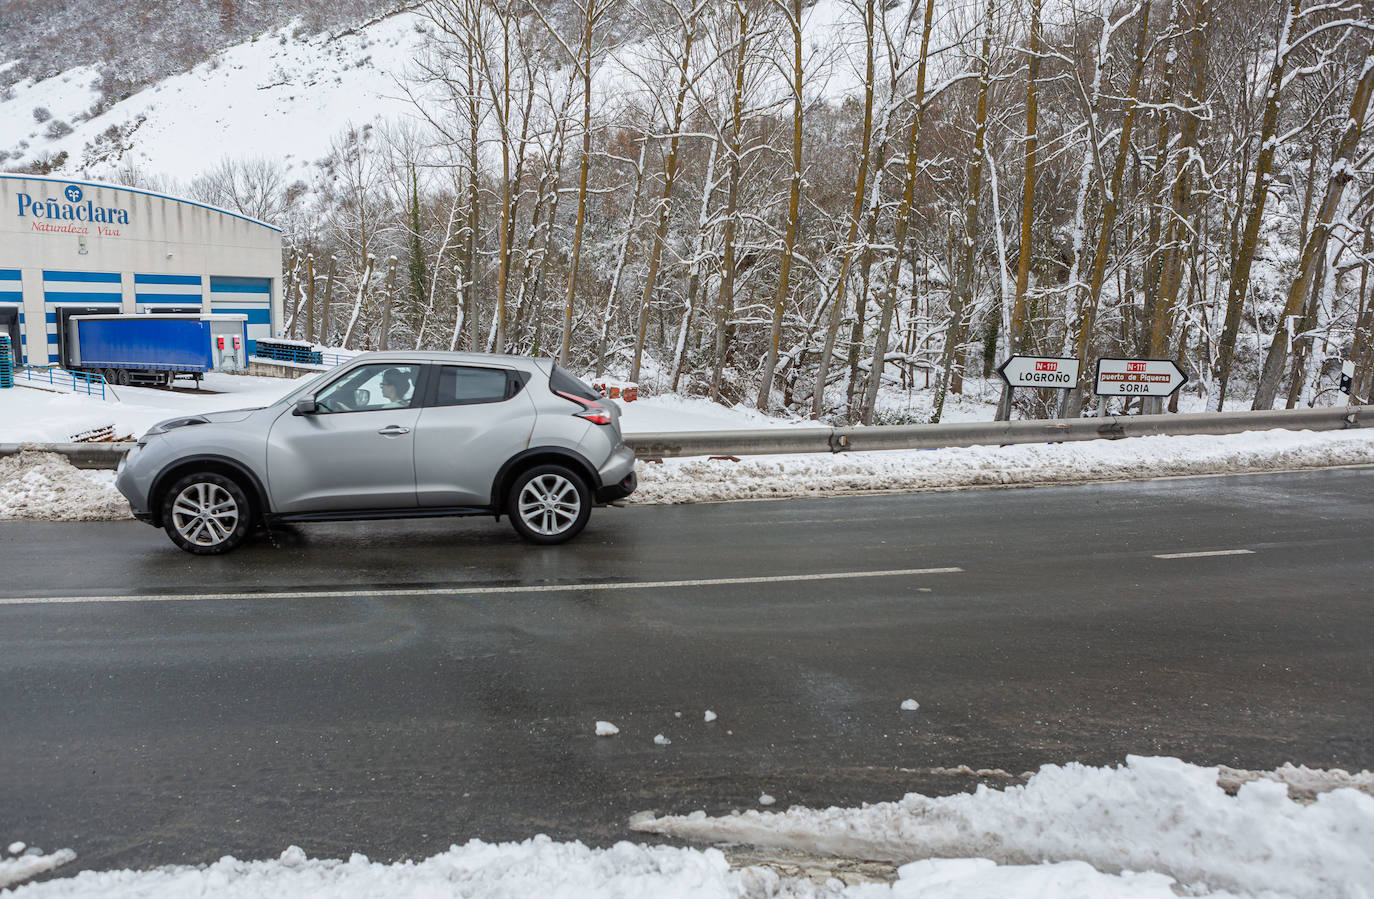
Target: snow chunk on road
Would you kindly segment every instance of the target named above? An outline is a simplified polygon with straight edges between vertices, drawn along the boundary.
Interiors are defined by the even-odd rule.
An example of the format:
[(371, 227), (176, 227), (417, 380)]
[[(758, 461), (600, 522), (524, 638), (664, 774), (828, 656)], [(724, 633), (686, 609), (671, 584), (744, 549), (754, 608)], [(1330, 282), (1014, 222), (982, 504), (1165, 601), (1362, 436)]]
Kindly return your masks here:
[(664, 735), (660, 733), (653, 738), (653, 742), (657, 745), (662, 746), (671, 745), (671, 740)]
[[(701, 841), (745, 843), (812, 853), (905, 863), (933, 857), (986, 858), (1004, 866), (1083, 861), (1100, 871), (1154, 872), (1177, 880), (1189, 896), (1220, 890), (1293, 897), (1362, 896), (1374, 879), (1374, 797), (1350, 788), (1320, 793), (1309, 805), (1289, 799), (1286, 784), (1267, 780), (1245, 782), (1230, 796), (1218, 782), (1219, 769), (1191, 765), (1176, 759), (1129, 756), (1125, 765), (1112, 768), (1046, 764), (1024, 785), (997, 792), (981, 785), (975, 793), (932, 798), (914, 792), (897, 802), (880, 803), (860, 809), (792, 809), (782, 813), (747, 811), (727, 817), (672, 816), (634, 822), (633, 829)], [(1030, 892), (990, 890), (986, 893), (952, 892), (948, 895), (1026, 895)]]
[(914, 699), (907, 699), (902, 701), (900, 705), (901, 710), (906, 711), (917, 711), (919, 708), (919, 703)]
[(597, 721), (595, 725), (595, 732), (598, 737), (607, 737), (619, 734), (619, 728), (611, 722), (605, 721)]
[(0, 457), (0, 520), (86, 521), (127, 519), (132, 518), (127, 500), (113, 487), (114, 472), (79, 470), (59, 454), (26, 452)]
[(704, 722), (709, 723), (715, 721), (718, 717), (716, 713), (709, 709), (705, 710), (704, 717)]
[(765, 806), (773, 806), (776, 802), (776, 798), (770, 794), (764, 793), (759, 796), (758, 801), (759, 804)]

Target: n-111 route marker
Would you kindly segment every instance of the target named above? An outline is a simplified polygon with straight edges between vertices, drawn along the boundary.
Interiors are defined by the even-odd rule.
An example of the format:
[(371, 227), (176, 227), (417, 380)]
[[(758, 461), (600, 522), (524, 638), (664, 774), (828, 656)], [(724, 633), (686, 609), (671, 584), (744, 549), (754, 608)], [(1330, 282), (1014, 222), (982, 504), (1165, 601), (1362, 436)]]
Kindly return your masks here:
[(1065, 357), (1039, 357), (1012, 355), (997, 370), (1009, 387), (1070, 389), (1077, 385), (1081, 363), (1080, 359)]
[(1188, 380), (1188, 375), (1180, 369), (1173, 359), (1133, 359), (1103, 358), (1098, 360), (1094, 393), (1100, 396), (1128, 396), (1167, 397), (1179, 390)]

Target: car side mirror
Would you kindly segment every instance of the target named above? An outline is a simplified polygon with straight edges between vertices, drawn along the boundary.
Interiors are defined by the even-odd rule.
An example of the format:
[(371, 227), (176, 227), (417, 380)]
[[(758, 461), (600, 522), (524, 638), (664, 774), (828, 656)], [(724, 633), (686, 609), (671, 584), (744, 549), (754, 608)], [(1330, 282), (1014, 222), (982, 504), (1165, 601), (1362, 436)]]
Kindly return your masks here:
[(318, 403), (314, 397), (300, 398), (296, 401), (293, 414), (298, 416), (305, 415), (312, 415), (318, 413), (319, 409)]

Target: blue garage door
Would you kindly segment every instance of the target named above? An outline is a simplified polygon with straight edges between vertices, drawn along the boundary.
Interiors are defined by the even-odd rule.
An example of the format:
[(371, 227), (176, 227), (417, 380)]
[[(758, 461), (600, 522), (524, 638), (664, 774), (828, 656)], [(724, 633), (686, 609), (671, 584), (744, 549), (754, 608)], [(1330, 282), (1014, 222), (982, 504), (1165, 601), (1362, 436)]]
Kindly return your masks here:
[(153, 312), (173, 310), (200, 312), (202, 306), (203, 280), (199, 275), (134, 274), (136, 308), (138, 312)]
[(63, 307), (81, 307), (83, 312), (119, 312), (122, 308), (121, 278), (120, 273), (43, 270), (43, 281), (47, 341), (46, 356), (41, 348), (29, 347), (31, 361), (36, 364), (61, 362), (65, 336), (61, 332), (59, 319), (64, 318)]

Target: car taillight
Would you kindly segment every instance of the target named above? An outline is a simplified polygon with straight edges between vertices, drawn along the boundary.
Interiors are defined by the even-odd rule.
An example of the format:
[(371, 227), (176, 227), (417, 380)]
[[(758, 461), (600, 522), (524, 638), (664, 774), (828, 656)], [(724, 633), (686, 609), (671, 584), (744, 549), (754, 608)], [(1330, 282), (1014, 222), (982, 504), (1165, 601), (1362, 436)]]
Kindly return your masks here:
[(608, 410), (594, 402), (563, 391), (555, 391), (556, 394), (583, 407), (582, 411), (572, 413), (577, 417), (583, 418), (597, 425), (611, 425), (613, 420)]

